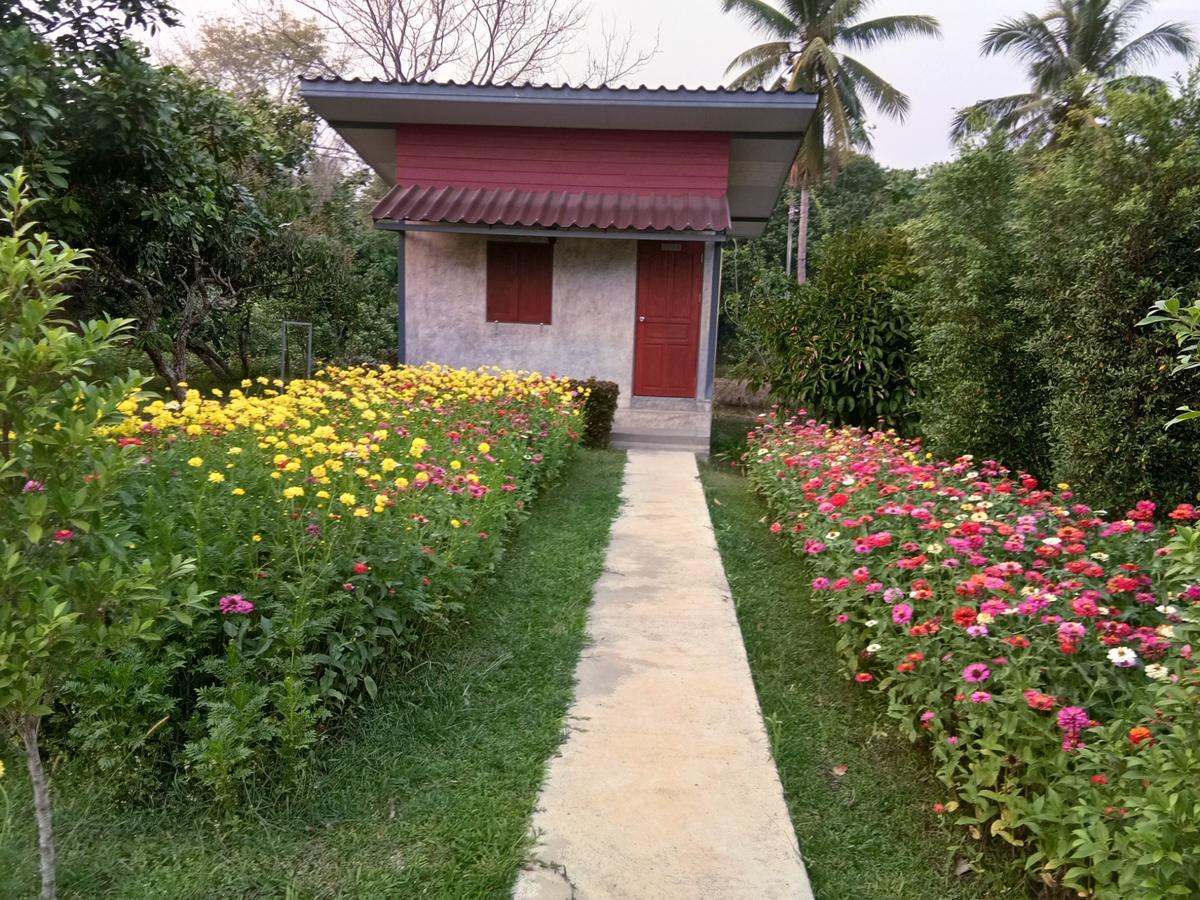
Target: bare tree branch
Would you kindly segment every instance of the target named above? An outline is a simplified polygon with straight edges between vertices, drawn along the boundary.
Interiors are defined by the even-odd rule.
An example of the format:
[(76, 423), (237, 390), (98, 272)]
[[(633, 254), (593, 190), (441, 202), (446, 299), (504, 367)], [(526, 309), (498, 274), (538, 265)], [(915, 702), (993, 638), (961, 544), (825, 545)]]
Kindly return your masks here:
[(627, 26), (624, 31), (619, 31), (614, 20), (606, 16), (601, 16), (601, 45), (596, 48), (589, 48), (585, 65), (584, 84), (595, 86), (621, 84), (646, 67), (661, 51), (661, 29), (656, 31), (653, 46), (634, 47), (634, 31), (632, 25)]

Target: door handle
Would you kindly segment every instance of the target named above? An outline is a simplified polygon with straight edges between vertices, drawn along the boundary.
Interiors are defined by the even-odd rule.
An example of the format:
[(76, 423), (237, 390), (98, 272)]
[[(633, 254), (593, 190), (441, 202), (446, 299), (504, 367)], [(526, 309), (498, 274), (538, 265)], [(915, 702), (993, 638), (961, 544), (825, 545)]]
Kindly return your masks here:
[(639, 316), (638, 319), (639, 322), (645, 322), (645, 316), (643, 315), (644, 316)]

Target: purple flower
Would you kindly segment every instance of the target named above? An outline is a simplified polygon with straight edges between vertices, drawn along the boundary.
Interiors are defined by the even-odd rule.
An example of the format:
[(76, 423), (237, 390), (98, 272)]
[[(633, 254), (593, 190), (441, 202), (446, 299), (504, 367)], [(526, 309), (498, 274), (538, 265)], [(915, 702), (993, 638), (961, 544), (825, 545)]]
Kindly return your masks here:
[(885, 601), (889, 603), (894, 603), (903, 598), (904, 592), (898, 588), (892, 587), (885, 590), (883, 596)]
[(977, 683), (985, 681), (990, 678), (991, 672), (987, 665), (982, 663), (974, 663), (966, 666), (962, 672), (962, 676), (964, 680), (970, 683)]
[(243, 595), (239, 594), (232, 594), (221, 597), (219, 603), (219, 608), (221, 613), (227, 615), (243, 615), (251, 613), (255, 610), (255, 606), (253, 602), (245, 599)]
[(975, 703), (986, 703), (991, 701), (993, 695), (986, 691), (979, 690), (973, 692), (970, 696), (971, 701)]
[(822, 576), (813, 580), (812, 587), (815, 590), (825, 590), (829, 588), (831, 583), (827, 577)]
[(892, 610), (892, 618), (894, 623), (899, 624), (905, 624), (911, 621), (913, 617), (913, 607), (906, 603), (897, 603)]
[(980, 637), (987, 636), (989, 632), (986, 625), (975, 624), (967, 627), (965, 632), (972, 637)]
[(46, 491), (44, 483), (33, 479), (28, 479), (23, 486), (23, 493), (38, 493)]

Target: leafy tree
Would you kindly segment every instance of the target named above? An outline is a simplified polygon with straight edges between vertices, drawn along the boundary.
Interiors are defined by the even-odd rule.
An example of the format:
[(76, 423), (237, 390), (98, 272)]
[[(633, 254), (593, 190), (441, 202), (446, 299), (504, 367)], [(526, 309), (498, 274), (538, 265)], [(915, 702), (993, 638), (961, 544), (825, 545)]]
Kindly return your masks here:
[(981, 44), (984, 55), (1010, 53), (1026, 63), (1030, 87), (1029, 92), (981, 101), (959, 112), (952, 126), (952, 135), (959, 139), (982, 124), (993, 123), (1017, 142), (1054, 140), (1073, 115), (1094, 119), (1094, 110), (1110, 88), (1139, 89), (1161, 85), (1161, 80), (1138, 73), (1140, 67), (1167, 53), (1190, 55), (1197, 46), (1189, 28), (1181, 23), (1163, 23), (1135, 37), (1137, 22), (1152, 5), (1151, 0), (1053, 0), (1048, 12), (1040, 16), (1030, 13), (1000, 22), (989, 31)]
[(295, 98), (299, 76), (312, 72), (333, 73), (339, 69), (337, 61), (331, 59), (324, 32), (314, 21), (298, 17), (281, 8), (270, 12), (240, 20), (219, 17), (202, 21), (197, 28), (193, 38), (182, 45), (176, 60), (180, 66), (207, 83), (244, 98), (263, 93), (279, 102)]
[[(1166, 324), (1179, 347), (1172, 375), (1200, 368), (1200, 301), (1185, 306), (1177, 295), (1155, 303), (1150, 312), (1138, 325), (1143, 326), (1158, 324)], [(1188, 406), (1179, 407), (1177, 416), (1165, 424), (1168, 428), (1183, 422), (1200, 418), (1200, 410)]]
[(912, 345), (911, 325), (903, 294), (912, 286), (913, 276), (906, 237), (898, 230), (864, 227), (835, 233), (823, 242), (812, 280), (802, 286), (791, 282), (778, 267), (762, 267), (743, 293), (730, 295), (726, 303), (739, 328), (739, 361), (734, 371), (748, 378), (754, 386), (769, 384), (773, 396), (790, 408), (804, 408), (818, 418), (843, 424), (910, 426), (913, 390), (907, 367)]
[(724, 12), (738, 14), (769, 40), (743, 52), (731, 62), (726, 72), (737, 72), (733, 86), (766, 86), (817, 94), (817, 107), (791, 176), (800, 193), (797, 262), (797, 280), (806, 280), (810, 188), (825, 174), (827, 164), (835, 182), (841, 162), (855, 149), (869, 150), (870, 142), (866, 124), (868, 102), (882, 114), (903, 120), (909, 108), (909, 97), (846, 51), (864, 50), (891, 40), (915, 36), (941, 36), (937, 20), (927, 15), (903, 15), (861, 20), (873, 0), (783, 0), (782, 10), (763, 0), (722, 0)]
[(13, 0), (0, 8), (0, 31), (26, 30), (54, 45), (59, 51), (103, 55), (120, 51), (130, 27), (138, 27), (153, 31), (161, 25), (172, 26), (178, 24), (177, 13), (168, 0)]
[(1025, 347), (1030, 330), (1029, 317), (1018, 308), (1015, 280), (1024, 262), (1015, 245), (1016, 183), (1024, 168), (1022, 159), (1007, 149), (1000, 135), (980, 147), (964, 147), (958, 160), (935, 168), (922, 192), (923, 214), (908, 226), (918, 280), (911, 293), (916, 321), (916, 357), (913, 374), (920, 388), (917, 401), (923, 433), (934, 453), (951, 458), (963, 453), (998, 459), (1027, 471), (1044, 472), (1049, 467), (1043, 434), (1045, 382), (1038, 357)]
[(0, 727), (21, 737), (34, 791), (44, 900), (56, 897), (55, 851), (49, 782), (40, 756), (39, 731), (63, 682), (118, 633), (129, 639), (151, 639), (153, 620), (142, 617), (143, 601), (158, 595), (161, 586), (186, 573), (188, 565), (174, 559), (168, 572), (131, 557), (130, 543), (110, 515), (128, 455), (113, 442), (98, 435), (99, 429), (117, 418), (119, 405), (138, 391), (143, 380), (133, 372), (98, 382), (90, 375), (98, 357), (114, 348), (129, 327), (127, 320), (109, 319), (71, 324), (62, 319), (67, 284), (80, 273), (87, 255), (35, 231), (27, 218), (33, 202), (25, 196), (26, 175), (19, 169), (1, 180), (0, 247), (0, 557), (6, 561), (0, 569)]

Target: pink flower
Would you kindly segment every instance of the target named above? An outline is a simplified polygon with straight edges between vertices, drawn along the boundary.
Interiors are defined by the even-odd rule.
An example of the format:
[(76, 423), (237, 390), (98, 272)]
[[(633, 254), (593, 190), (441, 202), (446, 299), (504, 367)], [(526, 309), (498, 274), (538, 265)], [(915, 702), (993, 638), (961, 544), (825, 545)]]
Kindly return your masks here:
[(911, 621), (913, 617), (913, 607), (906, 603), (899, 603), (894, 606), (892, 610), (892, 618), (894, 623), (899, 624), (905, 624)]
[(986, 703), (991, 701), (993, 695), (986, 691), (979, 690), (973, 692), (970, 696), (971, 701), (975, 703)]
[(963, 679), (970, 683), (977, 683), (985, 681), (991, 676), (991, 672), (987, 665), (982, 663), (973, 663), (965, 667), (962, 674)]
[(812, 582), (812, 588), (815, 590), (825, 590), (829, 588), (831, 583), (827, 577), (822, 576), (815, 578)]
[(239, 594), (232, 594), (221, 597), (219, 601), (219, 608), (221, 613), (227, 615), (245, 615), (254, 611), (256, 607), (253, 602), (245, 599), (243, 595)]
[(54, 537), (55, 542), (61, 544), (73, 540), (76, 536), (75, 532), (70, 529), (60, 529), (55, 532)]
[(23, 486), (23, 493), (39, 493), (45, 491), (45, 486), (42, 482), (32, 479), (28, 479)]
[(1067, 706), (1060, 710), (1058, 717), (1059, 727), (1066, 732), (1075, 734), (1090, 726), (1090, 719), (1085, 709), (1077, 706)]
[(355, 574), (364, 574), (370, 571), (370, 566), (364, 562), (356, 562), (352, 567)]

